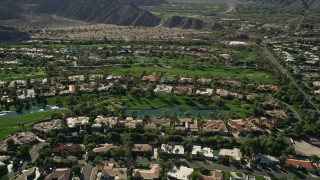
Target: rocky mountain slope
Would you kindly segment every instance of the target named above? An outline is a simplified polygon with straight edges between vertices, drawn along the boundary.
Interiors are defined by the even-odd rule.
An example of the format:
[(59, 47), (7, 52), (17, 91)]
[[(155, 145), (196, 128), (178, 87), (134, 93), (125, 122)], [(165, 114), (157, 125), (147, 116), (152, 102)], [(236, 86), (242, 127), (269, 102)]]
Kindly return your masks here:
[(175, 28), (190, 29), (203, 29), (206, 25), (203, 21), (198, 19), (186, 17), (176, 16), (174, 16), (164, 21), (163, 26), (171, 28)]
[(23, 33), (15, 29), (10, 27), (0, 26), (0, 42), (16, 41), (27, 40), (29, 39), (29, 36), (25, 33)]
[[(150, 27), (159, 25), (160, 19), (149, 12), (145, 10), (140, 9), (135, 5), (133, 3), (115, 0), (12, 0), (9, 4), (24, 7), (28, 6), (33, 7), (28, 9), (23, 13), (49, 14), (53, 14), (64, 17), (83, 21), (92, 22), (112, 24), (121, 25), (144, 26)], [(132, 0), (125, 0), (130, 1)]]
[(225, 28), (221, 25), (217, 23), (211, 23), (205, 22), (202, 20), (194, 18), (177, 16), (174, 16), (168, 19), (163, 22), (163, 26), (171, 28), (191, 29), (204, 30), (221, 30)]
[(22, 9), (15, 5), (7, 1), (0, 1), (0, 20), (7, 20), (20, 18), (21, 17), (17, 14), (22, 11)]

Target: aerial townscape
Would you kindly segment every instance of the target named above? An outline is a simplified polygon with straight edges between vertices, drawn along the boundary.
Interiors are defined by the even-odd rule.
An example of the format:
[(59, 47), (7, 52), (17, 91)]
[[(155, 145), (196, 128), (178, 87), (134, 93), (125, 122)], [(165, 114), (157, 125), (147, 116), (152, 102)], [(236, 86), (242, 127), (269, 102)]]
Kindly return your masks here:
[(132, 180), (136, 179), (189, 180), (320, 180), (320, 0), (0, 0), (0, 180)]

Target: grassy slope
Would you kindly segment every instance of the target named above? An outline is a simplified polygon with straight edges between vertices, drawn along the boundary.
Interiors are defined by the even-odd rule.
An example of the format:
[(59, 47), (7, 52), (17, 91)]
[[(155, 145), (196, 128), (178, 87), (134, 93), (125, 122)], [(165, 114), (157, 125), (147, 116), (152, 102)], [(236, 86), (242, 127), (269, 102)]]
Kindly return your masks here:
[(162, 19), (166, 19), (168, 18), (176, 15), (181, 16), (190, 16), (201, 15), (204, 13), (218, 12), (220, 9), (222, 5), (218, 4), (208, 4), (180, 3), (173, 3), (171, 4), (164, 4), (160, 6), (151, 6), (143, 7), (143, 8), (148, 10), (153, 14), (160, 17)]
[(45, 119), (50, 118), (53, 112), (41, 112), (37, 113), (34, 113), (18, 117), (0, 117), (0, 139), (4, 138), (5, 137), (19, 129), (19, 125), (18, 127), (19, 122), (23, 122), (26, 124), (24, 125), (29, 125), (33, 123), (41, 121)]
[(20, 80), (23, 80), (29, 78), (33, 78), (37, 79), (38, 78), (42, 78), (46, 77), (46, 74), (44, 70), (43, 69), (31, 68), (19, 68), (15, 69), (1, 69), (0, 72), (0, 81)]

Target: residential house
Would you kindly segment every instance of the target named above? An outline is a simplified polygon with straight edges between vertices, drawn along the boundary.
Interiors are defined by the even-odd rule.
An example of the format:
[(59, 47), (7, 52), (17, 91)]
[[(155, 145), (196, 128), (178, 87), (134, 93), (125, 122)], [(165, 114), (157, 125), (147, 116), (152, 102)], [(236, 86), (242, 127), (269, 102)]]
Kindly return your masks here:
[(94, 89), (92, 85), (87, 84), (83, 84), (81, 85), (80, 86), (80, 90), (78, 90), (82, 93), (93, 93)]
[(120, 121), (120, 123), (124, 123), (124, 126), (128, 128), (133, 128), (131, 129), (137, 128), (135, 127), (139, 124), (141, 124), (144, 122), (140, 119), (135, 119), (132, 117), (127, 117), (126, 120), (122, 121)]
[(276, 109), (272, 110), (268, 110), (267, 109), (266, 114), (272, 117), (275, 117), (281, 119), (286, 119), (287, 117), (286, 113), (282, 110), (279, 110)]
[(256, 131), (260, 131), (260, 129), (256, 127), (252, 124), (246, 120), (244, 119), (238, 119), (236, 120), (230, 120), (229, 119), (228, 124), (230, 128), (232, 133), (235, 133), (239, 135), (244, 135), (250, 132)]
[(60, 93), (58, 93), (62, 96), (73, 94), (76, 92), (76, 88), (75, 85), (69, 85), (67, 90), (63, 90), (66, 88), (64, 87), (58, 88), (61, 89)]
[(0, 82), (0, 87), (4, 87), (4, 86), (6, 83), (7, 82), (1, 81)]
[(246, 174), (243, 174), (243, 180), (254, 180), (257, 178), (255, 176)]
[(69, 117), (71, 118), (67, 118), (67, 125), (69, 128), (73, 128), (77, 126), (82, 125), (89, 123), (89, 117)]
[(188, 126), (189, 131), (197, 133), (198, 131), (198, 121), (195, 119), (194, 118), (192, 122), (186, 122), (187, 128)]
[(241, 157), (242, 157), (242, 153), (241, 153), (240, 149), (236, 148), (232, 149), (220, 149), (219, 155), (222, 156), (226, 156), (233, 157), (235, 160), (240, 161)]
[(106, 152), (113, 149), (118, 148), (118, 146), (113, 144), (111, 144), (105, 143), (107, 144), (103, 144), (97, 145), (99, 146), (95, 148), (94, 147), (93, 152), (98, 153), (102, 152)]
[(53, 130), (57, 129), (61, 129), (62, 125), (62, 120), (60, 119), (55, 119), (50, 121), (39, 123), (38, 123), (33, 126), (35, 130), (37, 130), (41, 132), (47, 133)]
[(211, 96), (213, 93), (213, 89), (205, 88), (207, 89), (202, 89), (196, 90), (196, 94), (198, 95)]
[(158, 129), (156, 128), (160, 128), (154, 123), (149, 122), (151, 123), (146, 123), (144, 126), (145, 129), (149, 131), (153, 131)]
[(265, 155), (264, 155), (260, 153), (259, 152), (256, 156), (256, 158), (260, 158), (260, 164), (266, 165), (268, 166), (278, 164), (280, 163), (279, 159), (273, 156)]
[(24, 144), (32, 145), (39, 141), (37, 135), (32, 132), (26, 131), (28, 132), (19, 132), (11, 136), (0, 142), (0, 150), (5, 151), (7, 151), (8, 147), (6, 142), (8, 139), (12, 139), (13, 140), (15, 145), (17, 146), (26, 145)]
[(57, 145), (53, 147), (52, 152), (55, 153), (59, 153), (64, 150), (70, 153), (73, 153), (77, 150), (75, 149), (79, 149), (80, 148), (81, 150), (81, 146), (79, 144), (67, 143), (68, 144), (58, 143)]
[(109, 75), (109, 77), (108, 75), (106, 79), (109, 80), (117, 80), (122, 78), (122, 76)]
[(162, 77), (159, 82), (165, 84), (171, 84), (176, 80), (174, 78), (170, 77)]
[(304, 169), (312, 173), (315, 173), (319, 171), (317, 165), (314, 163), (308, 160), (301, 160), (295, 159), (291, 156), (288, 156), (285, 161), (285, 165), (287, 166), (291, 166), (296, 168), (299, 169)]
[(226, 126), (222, 120), (206, 120), (203, 125), (202, 127), (202, 131), (205, 133), (210, 134), (212, 134), (227, 135), (225, 136), (229, 135), (229, 132)]
[(316, 86), (320, 87), (320, 81), (315, 81), (314, 80), (313, 85)]
[(10, 157), (10, 156), (1, 155), (0, 158), (0, 163), (7, 164), (5, 163), (9, 163)]
[(216, 89), (216, 94), (220, 96), (220, 97), (227, 98), (234, 98), (243, 99), (244, 97), (244, 95), (237, 93), (228, 91), (224, 89)]
[(175, 86), (174, 94), (177, 95), (192, 95), (192, 86), (177, 86), (176, 88)]
[(152, 153), (152, 149), (153, 150), (151, 145), (147, 144), (133, 144), (131, 148), (132, 153), (141, 154), (148, 153)]
[(25, 180), (36, 179), (39, 177), (36, 177), (36, 171), (38, 175), (39, 173), (40, 175), (39, 169), (35, 167), (31, 167), (33, 168), (27, 169), (22, 171), (20, 176), (17, 177), (16, 180)]
[(98, 86), (98, 90), (99, 92), (108, 91), (113, 85), (113, 83), (109, 83), (108, 85), (100, 84), (99, 88)]
[(261, 118), (255, 118), (251, 121), (253, 122), (259, 127), (263, 129), (268, 128), (266, 129), (270, 129), (278, 125), (277, 124), (278, 121), (275, 121), (274, 119), (263, 117), (259, 117)]
[(202, 79), (197, 79), (197, 82), (203, 85), (211, 85), (213, 81), (214, 80), (210, 79), (200, 78)]
[(5, 95), (1, 97), (1, 101), (4, 102), (5, 102), (9, 104), (14, 102), (13, 98), (10, 97), (6, 95)]
[(259, 85), (257, 89), (261, 91), (277, 91), (278, 87), (274, 85), (267, 85), (261, 84), (263, 85)]
[(201, 176), (202, 178), (200, 179), (205, 180), (224, 180), (224, 176), (222, 171), (214, 170), (216, 171), (212, 171), (210, 172), (210, 176), (201, 175), (203, 176)]
[(14, 141), (16, 145), (20, 145), (29, 144), (31, 145), (38, 141), (38, 139), (37, 135), (32, 132), (28, 132), (30, 131), (26, 132), (22, 132), (16, 133), (16, 134), (12, 136), (12, 138)]
[(10, 161), (10, 156), (0, 156), (0, 167), (8, 168), (7, 164), (10, 164), (9, 159)]
[(211, 148), (206, 147), (202, 148), (201, 146), (195, 146), (194, 144), (192, 151), (192, 153), (191, 153), (193, 157), (198, 157), (196, 156), (202, 155), (206, 158), (208, 159), (212, 159), (214, 158), (213, 151)]
[(171, 92), (173, 88), (172, 86), (165, 85), (161, 84), (163, 85), (157, 85), (155, 89), (154, 90), (155, 93), (171, 93)]
[(137, 178), (146, 179), (150, 180), (157, 179), (160, 177), (160, 168), (158, 164), (153, 164), (152, 166), (151, 164), (151, 169), (134, 169), (133, 172), (133, 177)]
[(95, 82), (97, 80), (101, 80), (103, 77), (103, 75), (99, 74), (101, 75), (90, 75), (89, 78), (90, 83), (91, 82)]
[(170, 127), (170, 124), (171, 120), (167, 118), (152, 118), (150, 122), (146, 123), (144, 127), (148, 130), (156, 130), (158, 128), (165, 128)]
[(97, 117), (94, 121), (92, 125), (92, 131), (97, 132), (98, 132), (101, 130), (103, 123), (106, 127), (110, 127), (111, 128), (115, 126), (115, 125), (118, 121), (118, 117), (109, 117), (101, 116), (102, 115), (98, 116)]
[(233, 57), (229, 54), (219, 54), (219, 57), (224, 59), (225, 60), (231, 60), (232, 58)]
[(166, 153), (169, 154), (175, 154), (180, 156), (184, 156), (185, 151), (183, 146), (181, 145), (174, 145), (162, 144), (161, 146), (161, 150)]
[(71, 168), (58, 168), (60, 169), (55, 169), (49, 174), (43, 179), (45, 180), (67, 180), (71, 179), (72, 173), (72, 172)]
[(176, 119), (175, 126), (175, 130), (178, 132), (186, 132), (184, 131), (198, 132), (198, 124), (197, 120), (189, 118), (181, 118), (177, 120)]
[(193, 168), (189, 168), (184, 166), (182, 166), (178, 169), (177, 167), (173, 167), (175, 168), (171, 170), (166, 174), (170, 177), (178, 180), (189, 180), (191, 175), (192, 174), (194, 170)]
[(9, 85), (7, 86), (10, 88), (14, 88), (16, 84), (17, 87), (26, 87), (27, 85), (27, 81), (25, 80), (13, 80), (15, 81), (10, 81)]
[(85, 76), (83, 75), (76, 75), (72, 76), (69, 76), (68, 78), (71, 82), (84, 81), (85, 80)]
[(178, 81), (179, 84), (192, 84), (192, 78), (181, 77)]
[(151, 75), (149, 76), (143, 76), (141, 80), (145, 82), (148, 82), (153, 83), (157, 81), (158, 79), (158, 77), (156, 76)]
[(97, 174), (92, 177), (96, 177), (93, 179), (91, 177), (91, 180), (96, 180), (109, 179), (122, 180), (126, 180), (128, 179), (127, 174), (127, 168), (118, 167), (116, 164), (114, 164), (108, 163), (110, 164), (105, 164), (102, 170), (102, 171), (99, 172), (98, 166), (93, 169), (93, 174)]
[(18, 99), (23, 100), (28, 100), (26, 101), (33, 100), (35, 97), (35, 90), (33, 89), (27, 89), (26, 92), (21, 91), (19, 96), (18, 94)]

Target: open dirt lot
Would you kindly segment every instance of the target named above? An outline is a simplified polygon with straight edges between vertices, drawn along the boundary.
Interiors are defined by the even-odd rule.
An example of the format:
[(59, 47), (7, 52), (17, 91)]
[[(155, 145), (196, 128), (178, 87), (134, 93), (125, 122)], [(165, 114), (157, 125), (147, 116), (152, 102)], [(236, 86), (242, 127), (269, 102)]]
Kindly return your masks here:
[(316, 155), (320, 157), (320, 148), (316, 146), (312, 146), (314, 145), (308, 143), (308, 142), (301, 140), (295, 140), (295, 143), (293, 145), (295, 149), (296, 153), (304, 156)]

